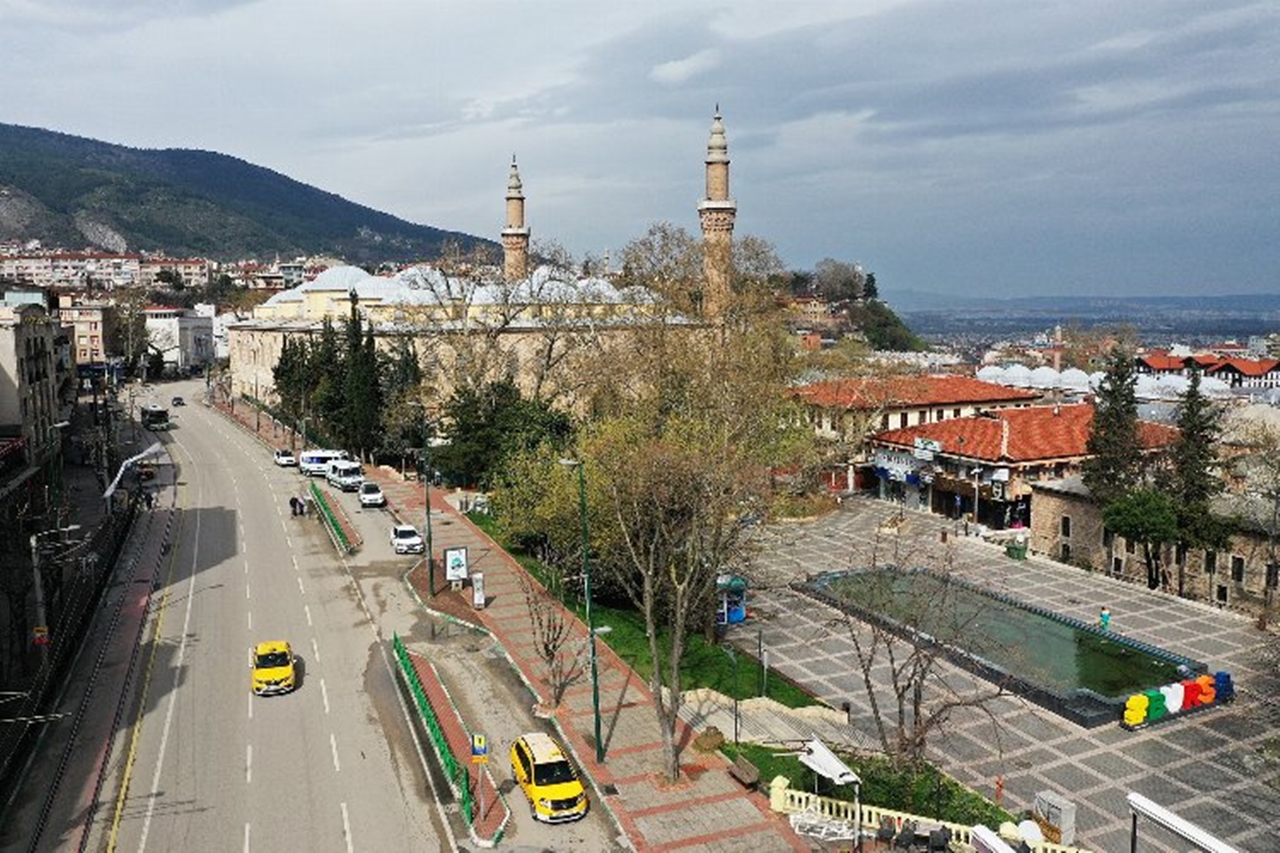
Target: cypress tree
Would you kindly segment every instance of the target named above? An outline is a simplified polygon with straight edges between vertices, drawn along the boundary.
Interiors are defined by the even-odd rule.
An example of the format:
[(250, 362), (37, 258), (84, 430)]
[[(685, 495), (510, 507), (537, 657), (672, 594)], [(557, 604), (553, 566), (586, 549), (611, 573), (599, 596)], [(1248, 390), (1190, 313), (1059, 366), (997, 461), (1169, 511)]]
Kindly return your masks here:
[(1098, 505), (1103, 509), (1140, 485), (1143, 472), (1141, 450), (1137, 425), (1136, 372), (1132, 353), (1127, 347), (1114, 346), (1108, 355), (1106, 371), (1095, 398), (1094, 413), (1086, 448), (1090, 456), (1082, 465), (1083, 480)]

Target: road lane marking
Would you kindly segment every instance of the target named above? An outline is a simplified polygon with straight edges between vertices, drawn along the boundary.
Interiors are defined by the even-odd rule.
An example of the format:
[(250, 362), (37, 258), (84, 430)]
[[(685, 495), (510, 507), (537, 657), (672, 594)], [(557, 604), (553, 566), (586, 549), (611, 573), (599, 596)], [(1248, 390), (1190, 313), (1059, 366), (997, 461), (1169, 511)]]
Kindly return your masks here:
[(296, 578), (300, 594), (305, 595), (305, 590), (302, 578), (300, 576)]
[(250, 823), (246, 822), (244, 830), (244, 845), (243, 847), (244, 853), (249, 853), (250, 849)]
[(320, 682), (324, 711), (326, 715), (330, 713), (330, 709), (325, 680), (321, 678)]
[[(185, 672), (185, 656), (190, 629), (191, 615), (195, 598), (196, 564), (199, 548), (202, 514), (197, 512), (191, 568), (189, 576), (183, 625), (174, 670), (174, 680), (169, 696), (155, 768), (147, 796), (147, 808), (138, 847), (139, 853), (144, 853), (158, 795), (160, 779), (180, 685), (180, 679)], [(160, 637), (160, 630), (163, 623), (163, 613), (167, 608), (167, 589), (166, 602), (161, 611), (161, 617), (156, 627), (156, 637)]]
[(254, 697), (252, 693), (247, 697), (248, 703), (248, 718), (251, 719), (253, 718), (254, 705)]
[(340, 772), (340, 765), (336, 742), (336, 735), (331, 732), (330, 738), (332, 758), (335, 772)]
[(249, 600), (251, 599), (251, 589), (250, 584), (246, 583), (246, 589), (245, 587), (246, 595), (246, 599)]
[(349, 853), (353, 853), (354, 849), (349, 820), (347, 806), (345, 801), (340, 803), (343, 825), (343, 830), (346, 843), (346, 848)]
[(246, 784), (251, 784), (252, 780), (252, 759), (253, 749), (251, 744), (246, 746)]
[(300, 571), (299, 565), (297, 560), (296, 555), (291, 555), (291, 561), (296, 572)]
[(307, 623), (310, 628), (313, 624), (311, 613), (308, 605), (304, 605), (304, 610)]
[(244, 563), (244, 572), (247, 576), (250, 570), (249, 561), (246, 559)]
[(252, 632), (253, 628), (252, 614), (251, 610), (247, 612), (247, 626), (249, 631)]
[(320, 662), (320, 655), (319, 651), (318, 646), (314, 637), (311, 637), (311, 644), (313, 651), (313, 657), (316, 663)]

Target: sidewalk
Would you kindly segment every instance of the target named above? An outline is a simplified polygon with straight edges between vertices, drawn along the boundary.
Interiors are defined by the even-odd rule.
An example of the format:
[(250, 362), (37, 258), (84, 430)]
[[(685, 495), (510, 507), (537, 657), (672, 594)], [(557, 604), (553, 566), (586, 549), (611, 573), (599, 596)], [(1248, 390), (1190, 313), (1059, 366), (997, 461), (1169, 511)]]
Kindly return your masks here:
[[(749, 792), (728, 774), (729, 762), (719, 753), (699, 753), (691, 744), (697, 733), (682, 719), (676, 734), (681, 747), (681, 779), (674, 785), (665, 784), (662, 771), (662, 741), (648, 686), (603, 643), (597, 643), (598, 675), (605, 762), (596, 764), (591, 682), (585, 678), (570, 686), (551, 718), (564, 742), (595, 786), (595, 805), (607, 807), (636, 850), (807, 850), (810, 846), (793, 832), (784, 818), (769, 811), (767, 794)], [(481, 611), (469, 608), (470, 599), (448, 591), (437, 565), (436, 598), (432, 600), (425, 571), (414, 572), (413, 583), (426, 606), (482, 626), (499, 642), (538, 702), (553, 695), (534, 647), (528, 605), (521, 587), (522, 568), (451, 505), (445, 492), (432, 489), (433, 546), (437, 554), (450, 547), (466, 546), (472, 574), (483, 573), (486, 605)], [(387, 470), (370, 468), (365, 475), (381, 484), (391, 506), (406, 520), (424, 519), (424, 488), (417, 482), (406, 482)], [(573, 618), (570, 645), (588, 640), (585, 625)]]

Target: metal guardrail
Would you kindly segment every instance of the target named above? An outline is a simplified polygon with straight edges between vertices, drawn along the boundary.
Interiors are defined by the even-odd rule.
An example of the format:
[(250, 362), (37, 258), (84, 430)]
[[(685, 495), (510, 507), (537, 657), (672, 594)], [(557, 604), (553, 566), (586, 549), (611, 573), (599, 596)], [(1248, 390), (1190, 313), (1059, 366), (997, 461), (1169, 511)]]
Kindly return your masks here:
[(393, 647), (404, 678), (427, 729), (451, 787), (459, 798), (467, 825), (473, 825), (475, 816), (466, 768), (459, 764), (452, 752), (433, 708), (422, 686), (405, 646), (397, 634), (393, 634)]
[(355, 550), (355, 546), (348, 539), (323, 493), (314, 483), (308, 483), (308, 488), (314, 505), (319, 513), (320, 517), (336, 548), (345, 554), (350, 554)]

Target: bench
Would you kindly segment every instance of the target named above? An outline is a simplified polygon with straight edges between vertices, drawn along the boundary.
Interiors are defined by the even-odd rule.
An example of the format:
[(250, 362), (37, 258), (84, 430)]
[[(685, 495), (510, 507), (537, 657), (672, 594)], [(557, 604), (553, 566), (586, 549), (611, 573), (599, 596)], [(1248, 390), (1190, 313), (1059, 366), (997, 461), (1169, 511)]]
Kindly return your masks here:
[(750, 790), (755, 790), (759, 783), (760, 773), (759, 769), (740, 753), (729, 767), (729, 773), (742, 784)]

